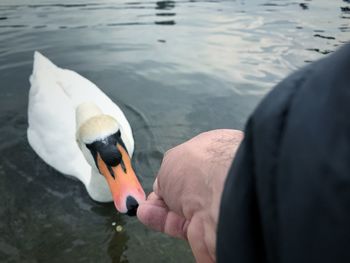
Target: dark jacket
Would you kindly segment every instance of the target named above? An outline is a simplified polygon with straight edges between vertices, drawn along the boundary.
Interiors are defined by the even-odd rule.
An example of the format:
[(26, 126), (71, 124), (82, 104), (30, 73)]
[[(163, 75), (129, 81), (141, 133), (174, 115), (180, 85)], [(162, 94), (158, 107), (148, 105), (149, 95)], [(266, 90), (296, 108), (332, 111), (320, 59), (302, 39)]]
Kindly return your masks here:
[(240, 147), (230, 171), (226, 182), (221, 204), (217, 240), (217, 258), (219, 263), (224, 262), (240, 263), (245, 262), (297, 263), (350, 262), (350, 44), (331, 55), (304, 68), (288, 77), (273, 89), (257, 108), (248, 121), (245, 132), (245, 138)]

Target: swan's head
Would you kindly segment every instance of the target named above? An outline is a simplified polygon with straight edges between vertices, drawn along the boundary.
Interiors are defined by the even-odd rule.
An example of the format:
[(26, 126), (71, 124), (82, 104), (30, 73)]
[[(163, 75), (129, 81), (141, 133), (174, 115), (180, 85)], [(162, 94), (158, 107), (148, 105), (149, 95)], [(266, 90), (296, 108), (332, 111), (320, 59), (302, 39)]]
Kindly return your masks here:
[(117, 121), (111, 116), (103, 114), (101, 110), (93, 103), (83, 103), (76, 109), (77, 131), (77, 140), (80, 148), (89, 164), (101, 174), (106, 180), (110, 188), (116, 209), (120, 212), (130, 215), (135, 215), (139, 203), (145, 200), (145, 194), (140, 184), (132, 167), (131, 159), (122, 138), (122, 132)]

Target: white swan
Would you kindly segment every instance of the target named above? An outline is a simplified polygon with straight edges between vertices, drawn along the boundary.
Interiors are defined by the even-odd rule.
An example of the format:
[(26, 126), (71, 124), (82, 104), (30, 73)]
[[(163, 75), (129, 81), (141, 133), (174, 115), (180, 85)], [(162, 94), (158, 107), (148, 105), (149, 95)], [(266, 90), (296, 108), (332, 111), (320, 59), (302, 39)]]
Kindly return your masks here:
[(134, 142), (132, 132), (129, 123), (120, 108), (115, 104), (94, 84), (74, 71), (60, 68), (38, 52), (34, 52), (33, 72), (30, 78), (31, 87), (29, 92), (28, 115), (28, 126), (27, 135), (29, 143), (36, 153), (48, 164), (60, 172), (77, 178), (84, 184), (91, 198), (100, 202), (108, 202), (113, 200), (118, 211), (122, 213), (135, 214), (139, 202), (145, 201), (145, 194), (131, 166), (131, 159), (134, 149)]

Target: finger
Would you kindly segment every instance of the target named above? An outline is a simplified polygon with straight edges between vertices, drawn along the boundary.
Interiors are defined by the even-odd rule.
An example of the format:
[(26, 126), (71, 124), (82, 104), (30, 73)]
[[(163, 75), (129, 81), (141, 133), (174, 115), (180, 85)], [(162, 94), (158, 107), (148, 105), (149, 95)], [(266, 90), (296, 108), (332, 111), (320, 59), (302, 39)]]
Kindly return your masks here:
[(209, 232), (204, 229), (203, 222), (197, 217), (193, 219), (192, 218), (191, 224), (188, 228), (188, 240), (191, 247), (191, 249), (195, 258), (196, 258), (196, 262), (211, 263), (215, 262), (215, 248), (214, 251), (213, 251), (208, 248), (207, 237), (208, 233)]
[(147, 200), (147, 201), (156, 200), (160, 200), (161, 198), (154, 192), (152, 192), (148, 195)]
[(150, 200), (149, 198), (145, 203), (140, 204), (137, 210), (137, 216), (140, 221), (145, 225), (153, 229), (154, 230), (163, 232), (164, 227), (165, 225), (165, 221), (168, 213), (168, 209), (165, 204), (161, 199), (153, 199), (152, 195)]
[(165, 220), (163, 232), (171, 236), (179, 238), (186, 239), (187, 241), (187, 229), (190, 221), (186, 220), (187, 219), (183, 217), (176, 214), (175, 212), (169, 211)]
[(157, 231), (163, 232), (171, 236), (179, 238), (187, 239), (187, 227), (189, 222), (183, 217), (179, 216), (175, 213), (169, 210), (165, 204), (162, 199), (152, 199), (156, 197), (154, 194), (153, 197), (140, 205), (137, 211), (137, 216), (140, 221), (147, 226)]
[(153, 192), (157, 194), (158, 196), (159, 194), (159, 188), (158, 177), (157, 177), (154, 182), (153, 185)]
[(153, 192), (158, 192), (155, 190), (158, 190), (158, 177), (157, 177), (154, 182), (153, 185)]

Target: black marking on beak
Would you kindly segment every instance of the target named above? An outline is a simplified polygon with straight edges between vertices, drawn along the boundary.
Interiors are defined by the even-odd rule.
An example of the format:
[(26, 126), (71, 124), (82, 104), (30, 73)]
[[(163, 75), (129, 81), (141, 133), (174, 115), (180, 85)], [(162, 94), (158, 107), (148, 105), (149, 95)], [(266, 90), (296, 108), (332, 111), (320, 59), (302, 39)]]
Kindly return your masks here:
[(94, 159), (97, 168), (99, 169), (97, 158), (97, 154), (100, 154), (101, 159), (103, 160), (107, 167), (112, 177), (115, 178), (115, 175), (112, 167), (116, 167), (119, 163), (126, 174), (126, 168), (124, 163), (122, 159), (122, 156), (120, 152), (117, 147), (117, 144), (120, 144), (127, 152), (124, 142), (122, 141), (120, 131), (119, 131), (99, 141), (96, 141), (90, 144), (86, 144), (86, 146), (90, 151)]
[(126, 167), (123, 160), (122, 158), (120, 164), (125, 174), (127, 171)]
[(113, 170), (111, 166), (107, 166), (109, 172), (111, 176), (115, 179), (115, 175)]

